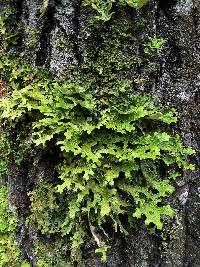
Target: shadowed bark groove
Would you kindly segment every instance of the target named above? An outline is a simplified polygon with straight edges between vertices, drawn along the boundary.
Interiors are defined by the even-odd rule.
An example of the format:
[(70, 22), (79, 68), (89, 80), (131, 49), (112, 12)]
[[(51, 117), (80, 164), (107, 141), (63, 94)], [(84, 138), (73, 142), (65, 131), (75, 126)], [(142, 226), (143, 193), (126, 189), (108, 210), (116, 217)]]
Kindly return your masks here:
[(49, 67), (50, 63), (51, 52), (50, 39), (50, 35), (54, 27), (54, 25), (55, 21), (54, 16), (56, 9), (56, 2), (54, 3), (52, 3), (52, 5), (49, 4), (45, 13), (45, 17), (43, 26), (41, 31), (39, 43), (40, 43), (40, 47), (36, 54), (36, 65), (38, 66), (42, 66)]
[(72, 35), (73, 48), (74, 54), (77, 60), (78, 64), (78, 66), (80, 66), (82, 62), (82, 58), (79, 47), (79, 40), (80, 22), (80, 18), (81, 6), (83, 1), (81, 0), (77, 0), (74, 4), (74, 15), (72, 20), (73, 22), (73, 37)]

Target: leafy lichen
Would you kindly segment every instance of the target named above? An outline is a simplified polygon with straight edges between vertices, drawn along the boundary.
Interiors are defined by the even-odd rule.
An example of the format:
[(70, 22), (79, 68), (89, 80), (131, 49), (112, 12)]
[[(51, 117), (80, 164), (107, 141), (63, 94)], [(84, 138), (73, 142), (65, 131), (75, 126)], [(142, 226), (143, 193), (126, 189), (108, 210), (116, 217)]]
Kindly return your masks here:
[(103, 22), (109, 21), (114, 13), (113, 8), (113, 6), (116, 6), (123, 7), (127, 5), (133, 8), (138, 9), (142, 8), (145, 5), (150, 1), (148, 0), (85, 0), (85, 4), (88, 5), (90, 5), (98, 14), (95, 18), (98, 20), (105, 21)]
[[(190, 148), (185, 148), (177, 134), (171, 132), (167, 125), (176, 122), (176, 112), (172, 109), (165, 109), (156, 104), (155, 100), (148, 94), (139, 95), (132, 92), (131, 80), (125, 80), (100, 97), (98, 91), (91, 91), (91, 83), (70, 80), (61, 82), (52, 78), (40, 80), (36, 78), (28, 84), (14, 89), (8, 98), (1, 100), (2, 118), (7, 119), (12, 125), (28, 116), (32, 122), (32, 135), (36, 146), (42, 146), (48, 148), (48, 144), (53, 140), (63, 154), (64, 161), (60, 169), (60, 183), (57, 187), (57, 191), (66, 199), (66, 217), (60, 219), (62, 223), (56, 223), (56, 232), (60, 232), (64, 236), (70, 236), (72, 250), (77, 250), (84, 244), (87, 231), (83, 226), (85, 221), (95, 229), (102, 237), (99, 241), (98, 246), (106, 249), (106, 223), (113, 225), (113, 230), (127, 233), (121, 219), (124, 215), (130, 223), (135, 218), (143, 217), (147, 225), (154, 223), (158, 229), (162, 229), (162, 215), (173, 216), (173, 211), (169, 205), (163, 203), (163, 198), (174, 192), (174, 188), (169, 184), (175, 170), (191, 169), (192, 165), (186, 162), (185, 157), (194, 151)], [(43, 233), (47, 232), (52, 233), (53, 225), (52, 216), (55, 216), (58, 207), (55, 198), (55, 193), (51, 192), (51, 187), (46, 187), (49, 193), (45, 193), (45, 197), (41, 196), (38, 190), (30, 195), (33, 200), (32, 212), (39, 228)], [(164, 164), (166, 169), (166, 175), (164, 178), (159, 171), (160, 164)], [(164, 132), (156, 126), (158, 121), (166, 125)], [(40, 213), (35, 211), (39, 209)]]

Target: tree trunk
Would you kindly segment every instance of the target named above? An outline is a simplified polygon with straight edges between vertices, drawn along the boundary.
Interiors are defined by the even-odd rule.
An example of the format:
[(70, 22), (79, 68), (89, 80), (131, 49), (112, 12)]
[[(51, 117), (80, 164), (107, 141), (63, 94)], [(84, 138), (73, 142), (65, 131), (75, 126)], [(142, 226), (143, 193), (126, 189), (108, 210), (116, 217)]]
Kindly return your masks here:
[[(178, 110), (180, 117), (177, 129), (187, 146), (191, 146), (197, 151), (194, 159), (196, 166), (196, 170), (189, 174), (185, 174), (175, 182), (175, 192), (169, 200), (176, 212), (175, 218), (168, 220), (162, 232), (157, 231), (153, 234), (149, 233), (145, 226), (139, 225), (125, 238), (116, 232), (113, 240), (112, 247), (108, 254), (108, 259), (106, 263), (102, 263), (92, 249), (93, 241), (84, 250), (85, 266), (92, 267), (148, 267), (200, 267), (200, 184), (199, 180), (200, 174), (200, 119), (200, 32), (200, 0), (154, 0), (139, 10), (135, 10), (128, 6), (121, 9), (113, 7), (115, 13), (110, 21), (97, 23), (91, 26), (87, 19), (97, 14), (89, 6), (85, 6), (82, 0), (54, 0), (44, 1), (22, 0), (20, 1), (6, 1), (0, 4), (0, 7), (11, 6), (17, 9), (16, 20), (20, 22), (22, 31), (18, 44), (11, 52), (21, 51), (25, 52), (29, 62), (34, 66), (46, 68), (51, 71), (54, 75), (59, 76), (71, 74), (78, 75), (85, 71), (84, 67), (92, 59), (97, 62), (105, 46), (105, 38), (113, 24), (123, 22), (127, 16), (131, 20), (143, 21), (145, 26), (142, 30), (135, 33), (134, 42), (127, 47), (122, 43), (126, 50), (125, 55), (127, 61), (131, 56), (132, 51), (139, 51), (141, 47), (140, 41), (155, 35), (168, 41), (158, 59), (153, 60), (159, 70), (153, 75), (145, 89), (143, 84), (138, 85), (137, 90), (151, 92), (156, 95), (161, 103), (174, 107)], [(37, 258), (34, 251), (34, 245), (38, 237), (36, 229), (27, 229), (25, 222), (26, 217), (29, 212), (29, 198), (26, 191), (31, 191), (42, 177), (53, 179), (55, 171), (54, 167), (59, 160), (53, 156), (40, 151), (36, 153), (30, 153), (20, 168), (10, 165), (8, 178), (11, 202), (18, 208), (20, 229), (17, 235), (23, 257), (29, 260), (32, 266), (37, 266)], [(144, 69), (130, 69), (125, 73), (119, 72), (119, 78), (124, 75), (130, 79), (139, 75), (148, 75), (148, 70)], [(24, 125), (22, 135), (25, 134), (27, 125)], [(14, 138), (21, 133), (13, 133)]]

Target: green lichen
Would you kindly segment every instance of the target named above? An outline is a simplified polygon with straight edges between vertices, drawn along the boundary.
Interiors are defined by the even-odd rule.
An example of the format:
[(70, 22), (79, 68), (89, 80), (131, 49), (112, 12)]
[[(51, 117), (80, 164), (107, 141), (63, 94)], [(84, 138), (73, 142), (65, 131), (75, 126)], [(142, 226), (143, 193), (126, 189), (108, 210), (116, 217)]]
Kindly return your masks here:
[[(28, 116), (32, 122), (31, 131), (36, 146), (48, 148), (52, 140), (62, 153), (64, 161), (60, 169), (60, 184), (56, 187), (46, 186), (31, 193), (33, 219), (38, 223), (38, 228), (43, 234), (47, 233), (52, 234), (56, 232), (69, 237), (72, 251), (78, 251), (84, 244), (88, 230), (85, 225), (90, 225), (91, 232), (99, 247), (97, 252), (107, 251), (108, 242), (105, 225), (108, 223), (113, 226), (114, 230), (127, 234), (126, 226), (121, 218), (126, 216), (131, 225), (134, 218), (143, 218), (146, 225), (153, 223), (158, 229), (162, 229), (162, 215), (173, 216), (173, 211), (169, 205), (163, 202), (163, 198), (173, 193), (174, 189), (169, 182), (175, 170), (190, 169), (194, 167), (186, 162), (185, 157), (194, 151), (190, 148), (184, 148), (178, 135), (170, 131), (169, 125), (177, 121), (176, 112), (172, 109), (159, 107), (153, 98), (147, 94), (139, 95), (133, 93), (131, 81), (127, 80), (114, 85), (107, 93), (105, 88), (98, 88), (105, 93), (99, 98), (99, 91), (91, 89), (91, 82), (71, 80), (65, 81), (56, 80), (51, 78), (40, 80), (35, 78), (28, 85), (14, 86), (9, 97), (1, 100), (2, 119), (7, 119), (13, 125)], [(58, 219), (56, 214), (59, 210), (58, 198), (54, 192), (55, 188), (66, 201), (65, 205), (60, 204), (64, 209)], [(159, 170), (160, 164), (165, 164), (166, 176), (162, 175)], [(166, 125), (164, 131), (157, 127), (157, 121)]]
[(114, 11), (113, 11), (115, 6), (122, 7), (123, 7), (127, 5), (135, 9), (139, 9), (141, 8), (149, 2), (149, 0), (84, 0), (86, 5), (88, 5), (92, 7), (98, 14), (95, 18), (97, 19), (95, 20), (105, 21), (103, 22), (109, 21), (114, 13)]
[(166, 45), (166, 40), (162, 39), (163, 38), (158, 38), (155, 36), (156, 37), (151, 37), (148, 42), (144, 45), (144, 52), (149, 55), (153, 55), (153, 54), (157, 55), (160, 51), (162, 48), (165, 43)]

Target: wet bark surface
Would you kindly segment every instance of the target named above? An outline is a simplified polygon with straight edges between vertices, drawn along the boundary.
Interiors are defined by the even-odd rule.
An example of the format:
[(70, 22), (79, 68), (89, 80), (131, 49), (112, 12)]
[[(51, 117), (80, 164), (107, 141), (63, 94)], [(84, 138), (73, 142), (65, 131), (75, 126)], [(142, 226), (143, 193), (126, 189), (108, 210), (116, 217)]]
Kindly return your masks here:
[[(91, 267), (194, 267), (200, 266), (200, 150), (200, 23), (200, 0), (194, 0), (155, 0), (141, 10), (135, 12), (127, 7), (127, 12), (132, 12), (133, 17), (144, 20), (146, 25), (145, 34), (149, 36), (157, 35), (167, 40), (167, 47), (159, 60), (160, 71), (151, 85), (150, 91), (157, 95), (160, 101), (166, 105), (174, 106), (179, 112), (181, 117), (177, 129), (180, 133), (186, 145), (192, 145), (196, 151), (194, 159), (196, 166), (196, 171), (190, 174), (184, 174), (182, 178), (175, 182), (176, 192), (170, 200), (176, 211), (176, 216), (173, 220), (166, 219), (166, 225), (163, 233), (159, 232), (150, 234), (142, 224), (132, 231), (127, 237), (115, 236), (106, 265), (101, 263), (90, 247), (93, 243), (89, 244), (85, 251), (86, 266)], [(22, 49), (26, 52), (30, 62), (34, 65), (48, 68), (54, 74), (60, 76), (73, 70), (75, 75), (81, 72), (82, 66), (89, 60), (85, 50), (92, 41), (96, 46), (96, 50), (100, 49), (101, 39), (108, 26), (92, 29), (88, 27), (87, 20), (92, 11), (83, 5), (83, 0), (50, 0), (44, 14), (41, 14), (41, 1), (25, 0), (13, 2), (18, 11), (18, 19), (21, 23), (24, 31), (21, 37), (21, 45), (18, 49)], [(37, 161), (32, 154), (32, 158), (27, 160), (22, 167), (17, 170), (11, 166), (9, 178), (12, 202), (18, 207), (20, 206), (20, 216), (21, 230), (18, 235), (22, 251), (25, 257), (31, 261), (32, 266), (36, 266), (33, 249), (34, 240), (38, 237), (33, 229), (25, 229), (24, 224), (25, 213), (28, 205), (27, 192), (36, 182), (38, 176), (50, 176), (48, 166), (52, 165), (37, 157)], [(37, 42), (32, 45), (28, 43), (30, 37), (27, 29), (37, 29)], [(6, 2), (0, 6), (11, 4)], [(63, 41), (58, 44), (58, 40)]]

